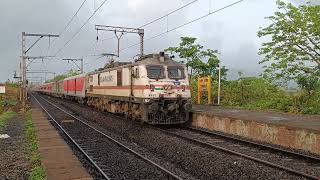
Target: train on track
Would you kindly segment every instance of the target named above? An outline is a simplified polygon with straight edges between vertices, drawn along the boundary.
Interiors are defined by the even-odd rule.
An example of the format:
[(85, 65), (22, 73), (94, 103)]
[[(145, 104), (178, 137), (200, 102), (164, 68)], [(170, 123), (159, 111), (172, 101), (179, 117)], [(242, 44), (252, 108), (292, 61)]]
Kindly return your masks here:
[(158, 54), (151, 54), (143, 56), (133, 62), (110, 63), (107, 67), (88, 73), (74, 76), (58, 81), (43, 84), (36, 87), (36, 91), (53, 96), (77, 101), (80, 103), (95, 107), (100, 110), (123, 115), (128, 118), (137, 119), (150, 124), (181, 124), (188, 121), (190, 112), (192, 108), (190, 101), (191, 96), (188, 78), (187, 69), (185, 65), (174, 60), (162, 52)]

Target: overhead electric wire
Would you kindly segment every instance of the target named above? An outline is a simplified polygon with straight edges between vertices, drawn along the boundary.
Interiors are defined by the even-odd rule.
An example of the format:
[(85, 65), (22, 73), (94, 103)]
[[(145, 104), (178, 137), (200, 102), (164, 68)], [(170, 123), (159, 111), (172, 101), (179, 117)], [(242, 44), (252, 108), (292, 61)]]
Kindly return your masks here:
[[(140, 26), (137, 28), (142, 28), (149, 25), (154, 23), (162, 19), (167, 17), (172, 14), (193, 4), (196, 2), (200, 1), (198, 0), (194, 0), (174, 10), (170, 11), (170, 12), (155, 19)], [(114, 36), (104, 39), (99, 42), (101, 42), (112, 39), (116, 38), (115, 34)], [(95, 42), (92, 47), (96, 46), (97, 42)], [(95, 59), (96, 60), (101, 58), (102, 57)], [(84, 64), (86, 64), (90, 63), (88, 62), (86, 63)], [(92, 49), (91, 47), (89, 51)], [(128, 33), (123, 33), (126, 34)]]
[[(239, 0), (237, 1), (236, 1), (223, 7), (216, 10), (208, 13), (200, 17), (194, 19), (185, 23), (175, 27), (171, 29), (164, 32), (158, 34), (149, 38), (145, 39), (144, 42), (158, 37), (180, 28), (190, 24), (206, 17), (216, 13), (233, 6), (240, 3), (241, 2), (246, 0)], [(133, 44), (125, 48), (121, 49), (120, 48), (120, 52), (138, 45), (140, 45), (140, 42)], [(100, 57), (101, 58), (96, 58), (95, 60), (102, 58)], [(161, 17), (166, 17), (166, 15), (165, 15)], [(157, 19), (159, 19), (158, 17)], [(147, 22), (146, 24), (148, 24)]]
[[(175, 30), (192, 23), (204, 18), (218, 12), (235, 5), (243, 1), (246, 1), (244, 0), (241, 0), (234, 2), (228, 5), (211, 12), (208, 13), (200, 17), (194, 19), (185, 23), (175, 27), (171, 29), (164, 32), (158, 34), (149, 38), (148, 38), (143, 41), (147, 41), (158, 37), (168, 33)], [(136, 43), (129, 46), (120, 50), (120, 52), (122, 51), (138, 45), (141, 43), (139, 42), (140, 43)]]
[(73, 20), (79, 12), (80, 10), (83, 6), (87, 0), (84, 0), (80, 6), (72, 17), (68, 22), (64, 28), (59, 34), (60, 37), (64, 32), (66, 29), (67, 31), (67, 29)]
[[(175, 27), (171, 29), (164, 32), (158, 34), (149, 38), (145, 39), (144, 42), (158, 37), (168, 33), (175, 30), (192, 23), (204, 18), (218, 12), (235, 5), (246, 0), (238, 0), (240, 1), (236, 1), (230, 4), (216, 10), (208, 13), (200, 17), (194, 19), (185, 23)], [(135, 46), (140, 45), (140, 41), (139, 43), (136, 43), (129, 46), (120, 50), (120, 52)], [(102, 57), (95, 59), (96, 60), (101, 58)]]
[[(73, 20), (79, 12), (80, 10), (83, 6), (87, 0), (84, 0), (81, 4), (80, 6), (72, 17), (68, 22), (64, 28), (63, 29), (63, 30), (59, 32), (59, 37), (61, 37), (61, 36), (67, 29), (70, 25)], [(56, 39), (55, 39), (51, 42), (54, 43)], [(49, 52), (50, 47), (48, 50)]]
[[(185, 8), (186, 7), (187, 7), (192, 4), (200, 0), (194, 0), (190, 2), (170, 12), (164, 15), (149, 22), (145, 24), (138, 27), (138, 29), (149, 25), (154, 23), (162, 19), (167, 17), (172, 14), (180, 10)], [(101, 40), (102, 41), (109, 40), (114, 38), (117, 36), (112, 36), (112, 37)], [(128, 33), (123, 33), (126, 34)]]
[(54, 55), (55, 56), (59, 53), (72, 41), (75, 36), (79, 34), (82, 29), (90, 20), (96, 13), (107, 1), (108, 0), (104, 0), (96, 10), (95, 8), (95, 10), (92, 14), (76, 32), (77, 33), (74, 33), (72, 37), (67, 41), (66, 42)]

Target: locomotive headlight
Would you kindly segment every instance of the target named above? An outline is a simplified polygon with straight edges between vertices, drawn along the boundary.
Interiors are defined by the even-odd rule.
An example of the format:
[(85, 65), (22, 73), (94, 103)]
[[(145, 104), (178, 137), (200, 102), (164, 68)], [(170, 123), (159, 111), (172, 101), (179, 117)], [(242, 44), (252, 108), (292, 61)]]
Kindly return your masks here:
[(146, 103), (150, 102), (150, 99), (146, 98), (147, 99), (144, 99), (145, 104)]
[(183, 108), (187, 111), (191, 111), (192, 109), (192, 104), (191, 103), (187, 103), (183, 105)]

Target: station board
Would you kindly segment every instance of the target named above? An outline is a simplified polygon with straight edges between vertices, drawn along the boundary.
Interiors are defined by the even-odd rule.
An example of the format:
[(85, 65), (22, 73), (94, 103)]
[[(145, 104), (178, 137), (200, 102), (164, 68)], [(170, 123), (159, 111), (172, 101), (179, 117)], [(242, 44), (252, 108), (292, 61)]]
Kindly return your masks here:
[(204, 77), (198, 77), (198, 99), (197, 97), (198, 101), (198, 104), (202, 103), (201, 102), (201, 97), (202, 93), (207, 93), (208, 103), (209, 104), (213, 103), (212, 102), (211, 92), (212, 88), (212, 81), (211, 76), (206, 76)]
[(0, 84), (0, 94), (5, 94), (5, 85), (4, 84)]

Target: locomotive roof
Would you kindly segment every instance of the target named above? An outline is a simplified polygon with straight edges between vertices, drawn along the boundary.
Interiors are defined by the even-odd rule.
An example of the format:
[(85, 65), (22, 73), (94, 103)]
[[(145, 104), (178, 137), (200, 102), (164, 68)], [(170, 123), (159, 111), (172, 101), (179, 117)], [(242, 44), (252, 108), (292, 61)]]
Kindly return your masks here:
[(88, 73), (89, 75), (97, 73), (107, 72), (108, 71), (120, 69), (132, 66), (139, 65), (170, 65), (183, 66), (185, 65), (176, 61), (175, 61), (167, 55), (164, 56), (165, 59), (164, 62), (160, 62), (160, 55), (158, 54), (148, 54), (138, 59), (133, 62), (115, 67), (111, 68), (106, 68), (104, 69), (91, 72)]

